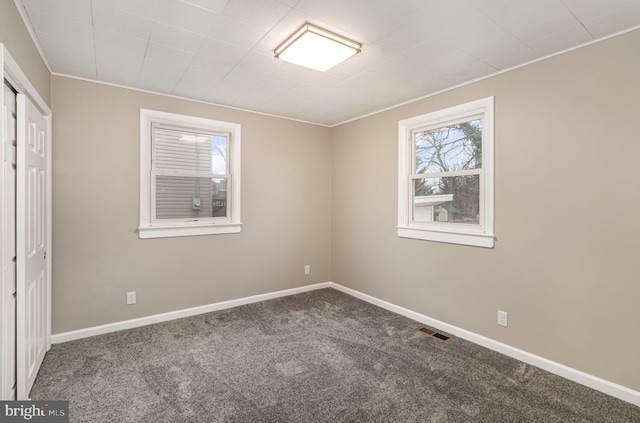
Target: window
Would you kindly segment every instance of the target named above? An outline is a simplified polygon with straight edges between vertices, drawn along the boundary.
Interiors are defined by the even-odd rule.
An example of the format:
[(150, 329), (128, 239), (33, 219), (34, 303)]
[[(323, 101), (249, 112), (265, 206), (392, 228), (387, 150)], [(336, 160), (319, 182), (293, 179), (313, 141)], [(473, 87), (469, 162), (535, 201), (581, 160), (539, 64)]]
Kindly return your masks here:
[(149, 110), (140, 109), (140, 216), (139, 237), (144, 238), (236, 233), (240, 231), (240, 124), (231, 123)]
[(494, 244), (493, 223), (493, 97), (483, 99), (404, 120), (399, 122), (399, 189), (398, 236), (403, 237), (492, 248)]

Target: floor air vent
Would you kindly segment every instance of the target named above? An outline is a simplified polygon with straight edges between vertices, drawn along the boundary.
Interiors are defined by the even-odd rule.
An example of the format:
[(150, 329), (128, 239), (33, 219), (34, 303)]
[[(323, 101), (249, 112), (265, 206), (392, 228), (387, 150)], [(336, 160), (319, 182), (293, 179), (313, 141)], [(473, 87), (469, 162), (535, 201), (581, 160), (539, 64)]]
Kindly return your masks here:
[(442, 340), (447, 340), (450, 338), (449, 337), (442, 334), (436, 332), (432, 330), (425, 327), (423, 327), (418, 330), (429, 335), (431, 335)]

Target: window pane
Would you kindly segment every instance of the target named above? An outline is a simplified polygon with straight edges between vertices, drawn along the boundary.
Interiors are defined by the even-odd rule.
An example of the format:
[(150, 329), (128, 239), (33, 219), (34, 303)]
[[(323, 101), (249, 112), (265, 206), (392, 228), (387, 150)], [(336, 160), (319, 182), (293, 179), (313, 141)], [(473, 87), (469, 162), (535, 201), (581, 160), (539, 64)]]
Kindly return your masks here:
[(481, 168), (482, 146), (482, 119), (469, 121), (413, 133), (413, 146), (415, 153), (415, 173), (430, 173), (451, 171)]
[(227, 165), (228, 161), (227, 154), (227, 142), (228, 138), (225, 136), (216, 135), (212, 137), (212, 173), (220, 175), (228, 174)]
[(225, 217), (228, 215), (227, 186), (228, 186), (227, 179), (212, 179), (212, 217)]
[(162, 127), (155, 127), (153, 131), (154, 142), (153, 161), (154, 169), (173, 170), (219, 174), (227, 174), (227, 137), (223, 135), (217, 135), (178, 129), (169, 129)]
[(200, 178), (171, 176), (156, 176), (156, 219), (193, 219), (209, 217), (227, 217), (227, 179)]
[(435, 178), (427, 178), (414, 181), (413, 220), (419, 222), (441, 222), (475, 224), (479, 224), (479, 175), (462, 176)]

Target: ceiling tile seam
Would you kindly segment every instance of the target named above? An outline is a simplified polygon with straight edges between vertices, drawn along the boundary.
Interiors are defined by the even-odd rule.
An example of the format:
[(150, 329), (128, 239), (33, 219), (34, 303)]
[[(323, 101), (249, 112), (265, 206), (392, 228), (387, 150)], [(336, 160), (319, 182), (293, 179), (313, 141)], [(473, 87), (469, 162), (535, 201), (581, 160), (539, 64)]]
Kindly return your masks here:
[[(156, 23), (161, 23), (160, 21), (156, 21), (155, 19), (143, 17), (130, 12), (126, 10), (103, 3), (98, 0), (91, 0), (91, 25), (96, 29), (96, 24), (94, 20), (94, 15), (93, 6), (94, 2), (96, 2), (107, 8), (121, 13), (130, 17), (139, 18), (151, 22)], [(104, 26), (98, 26), (97, 28), (103, 31), (113, 34), (121, 34), (127, 37), (142, 40), (143, 37), (129, 33), (117, 30), (110, 27)]]
[[(493, 69), (497, 71), (501, 70), (492, 65), (481, 58), (477, 56), (473, 53), (462, 47), (454, 44), (455, 48), (473, 58), (479, 62), (484, 64)], [(514, 37), (515, 41), (519, 41), (518, 39)], [(509, 33), (512, 37), (514, 36), (507, 31), (505, 32)]]
[(593, 40), (594, 36), (591, 32), (583, 22), (579, 21), (579, 23), (589, 35)]
[[(475, 10), (508, 34), (523, 45), (530, 51), (535, 53), (535, 50), (525, 41), (521, 39), (517, 36), (504, 27), (498, 22), (493, 19), (483, 11), (479, 9), (475, 9)], [(497, 70), (500, 70), (493, 66), (487, 63), (486, 64)], [(485, 62), (476, 57), (476, 59), (482, 61), (483, 63)], [(473, 54), (466, 52), (474, 57)]]
[[(91, 18), (92, 32), (94, 36), (93, 39), (95, 62), (96, 72), (96, 82), (101, 82), (98, 75), (99, 71), (97, 60), (96, 42), (95, 31), (96, 28), (94, 20), (94, 2), (97, 0), (90, 0), (91, 6)], [(116, 10), (121, 13), (128, 15), (134, 16), (138, 16), (126, 10), (116, 7), (110, 6), (112, 5), (102, 4), (108, 8)], [(151, 35), (150, 33), (146, 41), (145, 51), (143, 55), (143, 66), (146, 59), (150, 43)], [(140, 69), (136, 78), (137, 83), (139, 83), (143, 68), (142, 65)], [(61, 73), (52, 72), (52, 74), (56, 75), (69, 76)], [(119, 33), (118, 31), (114, 31), (108, 28), (103, 29), (110, 32)], [(124, 34), (130, 37), (142, 40), (142, 38), (135, 37), (128, 34)], [(155, 19), (149, 19), (150, 21), (157, 22)]]
[[(154, 24), (158, 24), (169, 28), (203, 37), (203, 40), (206, 39), (209, 33), (204, 35), (193, 31), (160, 21), (153, 19), (149, 19), (150, 22)], [(188, 50), (178, 49), (170, 45), (157, 42), (155, 42), (156, 44), (187, 52), (189, 52)], [(151, 29), (149, 38), (152, 38), (154, 34), (154, 29)], [(132, 38), (137, 38), (139, 37), (132, 36)], [(195, 53), (197, 52), (192, 52)]]
[[(206, 39), (211, 37), (218, 41), (222, 43), (241, 48), (251, 50), (256, 47), (261, 40), (273, 29), (273, 27), (266, 31), (264, 35), (255, 43), (250, 47), (248, 48), (241, 45), (219, 40), (213, 34), (215, 30), (215, 24), (205, 36), (205, 40)], [(259, 28), (251, 24), (242, 21), (235, 18), (220, 14), (218, 16), (222, 16), (226, 19), (236, 22), (240, 23), (245, 24), (254, 28), (259, 29)]]
[(459, 46), (456, 46), (456, 48), (478, 61), (478, 62), (482, 63), (486, 65), (495, 71), (499, 71), (500, 69), (481, 58), (463, 48)]
[(136, 79), (137, 83), (141, 82), (140, 81), (140, 78), (142, 74), (142, 71), (144, 67), (144, 63), (147, 59), (148, 49), (149, 51), (150, 39), (150, 35), (149, 38), (147, 40), (147, 45), (146, 43), (145, 51), (143, 57), (142, 65), (140, 68), (138, 75)]
[[(275, 101), (279, 98), (294, 90), (296, 88), (304, 84), (300, 82), (297, 82), (297, 83), (286, 89), (269, 100), (262, 104), (266, 105), (270, 105), (269, 104), (274, 102)], [(325, 126), (329, 126), (324, 124), (316, 123)], [(308, 100), (308, 98), (305, 98), (304, 101)], [(296, 103), (297, 106), (300, 103)]]
[[(499, 71), (501, 69), (491, 64), (486, 61), (475, 56), (470, 53), (466, 53), (468, 54), (479, 62), (484, 64), (486, 65), (495, 71)], [(463, 51), (465, 50), (460, 49)]]
[[(178, 26), (163, 22), (154, 18), (143, 18), (153, 24), (158, 24), (173, 29), (185, 32), (199, 36), (203, 36), (205, 40), (208, 35), (204, 35)], [(123, 33), (107, 28), (102, 28), (106, 31), (117, 34), (123, 34), (129, 37), (142, 40), (143, 38), (133, 35)], [(191, 53), (189, 50), (178, 49), (170, 45), (156, 42), (155, 44), (173, 49)], [(140, 15), (133, 14), (125, 10), (113, 7), (113, 9), (120, 11), (122, 13), (136, 17)], [(148, 44), (153, 36), (154, 32), (152, 29), (148, 38), (147, 39), (147, 47), (148, 49)], [(92, 26), (93, 24), (93, 11), (92, 13)], [(201, 48), (202, 44), (198, 47), (198, 51)], [(198, 53), (195, 50), (194, 54)], [(146, 49), (145, 51), (145, 58), (146, 56)], [(95, 30), (95, 24), (94, 27)]]
[(564, 1), (565, 0), (560, 0), (560, 2), (571, 15), (583, 28), (589, 35), (593, 41), (594, 37), (595, 38), (593, 35), (586, 26), (575, 14), (571, 9)]
[(294, 9), (298, 4), (301, 0), (297, 0), (294, 5), (290, 5), (287, 3), (281, 0), (275, 0), (278, 2), (285, 5), (286, 6), (291, 7), (289, 8)]
[(223, 15), (228, 17), (228, 15), (225, 15), (225, 12), (229, 6), (231, 2), (231, 0), (228, 0), (225, 5), (223, 9), (221, 10), (220, 15)]
[[(386, 11), (390, 14), (392, 14), (401, 19), (401, 22), (397, 25), (392, 26), (394, 27), (394, 28), (399, 25), (409, 20), (405, 18), (394, 10), (387, 7), (383, 4), (378, 3), (374, 0), (373, 3)], [(363, 8), (363, 5), (359, 6)], [(385, 33), (387, 32), (389, 31), (385, 31)], [(381, 37), (376, 38), (377, 39)]]
[[(211, 13), (215, 13), (217, 15), (222, 15), (222, 14), (206, 8), (202, 6), (192, 2), (188, 0), (180, 0), (181, 2), (189, 5), (194, 7)], [(227, 0), (227, 1), (223, 9), (224, 10), (228, 5), (230, 0)]]
[[(388, 34), (402, 27), (406, 26), (406, 22), (403, 21), (398, 24), (392, 27), (385, 32), (380, 35), (375, 39), (370, 42), (376, 45), (381, 46), (384, 48), (389, 48), (379, 42)], [(438, 36), (431, 36), (421, 41), (414, 45), (409, 46), (402, 48), (393, 48), (396, 55), (404, 54), (415, 47), (419, 45), (430, 41), (436, 38)]]
[(95, 29), (93, 11), (93, 0), (91, 0), (89, 3), (91, 18), (91, 24), (93, 40), (94, 65), (95, 67), (95, 75), (96, 79), (99, 79), (98, 63), (97, 59), (96, 40)]

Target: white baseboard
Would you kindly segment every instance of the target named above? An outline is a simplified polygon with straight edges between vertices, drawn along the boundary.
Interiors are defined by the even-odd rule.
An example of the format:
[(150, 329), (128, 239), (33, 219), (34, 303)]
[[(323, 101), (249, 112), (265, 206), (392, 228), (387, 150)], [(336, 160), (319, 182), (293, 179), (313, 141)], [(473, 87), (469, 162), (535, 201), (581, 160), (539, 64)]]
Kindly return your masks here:
[(235, 307), (243, 305), (296, 294), (309, 291), (331, 287), (331, 282), (326, 282), (307, 286), (263, 294), (232, 300), (201, 306), (154, 315), (108, 324), (72, 331), (51, 335), (52, 344), (56, 344), (89, 337), (143, 326), (192, 316)]
[(78, 330), (52, 335), (52, 342), (56, 344), (97, 335), (158, 323), (248, 304), (325, 288), (332, 288), (390, 311), (445, 332), (537, 367), (635, 405), (640, 406), (640, 392), (628, 388), (550, 360), (455, 326), (449, 324), (332, 282), (327, 282), (307, 286), (258, 295), (197, 307), (160, 314)]
[(444, 322), (429, 317), (343, 286), (330, 282), (329, 286), (344, 293), (437, 329), (503, 354), (588, 387), (635, 405), (640, 406), (640, 392), (631, 389), (595, 376), (508, 345)]

